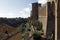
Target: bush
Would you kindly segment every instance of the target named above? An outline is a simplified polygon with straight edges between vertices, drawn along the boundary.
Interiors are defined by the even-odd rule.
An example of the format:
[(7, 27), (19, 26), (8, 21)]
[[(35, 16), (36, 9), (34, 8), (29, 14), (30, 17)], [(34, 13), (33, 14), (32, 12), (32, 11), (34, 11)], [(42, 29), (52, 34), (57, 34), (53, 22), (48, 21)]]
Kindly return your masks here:
[(36, 27), (37, 30), (41, 30), (42, 28), (42, 23), (38, 21), (36, 21), (31, 24), (35, 27)]
[(41, 36), (38, 34), (34, 33), (33, 35), (33, 39), (36, 40), (41, 40)]

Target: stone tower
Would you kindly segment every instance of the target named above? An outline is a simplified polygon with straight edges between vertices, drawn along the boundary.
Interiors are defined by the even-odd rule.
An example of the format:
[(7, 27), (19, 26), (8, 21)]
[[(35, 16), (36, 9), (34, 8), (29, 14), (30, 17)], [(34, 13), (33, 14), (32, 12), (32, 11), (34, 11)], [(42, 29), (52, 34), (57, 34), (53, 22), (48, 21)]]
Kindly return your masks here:
[(31, 18), (32, 21), (38, 20), (38, 2), (34, 3), (32, 3), (32, 7)]

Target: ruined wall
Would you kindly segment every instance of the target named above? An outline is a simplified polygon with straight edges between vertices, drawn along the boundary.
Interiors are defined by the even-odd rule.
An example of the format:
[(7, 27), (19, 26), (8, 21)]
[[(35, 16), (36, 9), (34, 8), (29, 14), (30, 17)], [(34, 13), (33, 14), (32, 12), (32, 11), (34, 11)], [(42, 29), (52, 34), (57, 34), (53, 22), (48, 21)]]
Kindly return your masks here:
[[(59, 0), (48, 0), (48, 2), (51, 2), (52, 5), (52, 7), (51, 7), (52, 9), (50, 10), (50, 9), (47, 8), (51, 12), (51, 10), (52, 10), (52, 13), (55, 17), (48, 18), (48, 21), (47, 21), (48, 23), (47, 23), (47, 29), (49, 33), (49, 30), (53, 32), (54, 31), (54, 35), (55, 37), (54, 38), (55, 38), (55, 40), (60, 40), (59, 38), (60, 38), (60, 29), (59, 28), (60, 28), (60, 1)], [(45, 23), (44, 21), (46, 20), (43, 20), (44, 18), (42, 19), (41, 17), (39, 17), (39, 21), (41, 21)], [(39, 12), (39, 16), (45, 16), (45, 14), (43, 14), (44, 12), (41, 12), (42, 14), (40, 14), (40, 12)], [(51, 25), (51, 27), (48, 27), (49, 25)], [(51, 30), (52, 27), (52, 30)], [(49, 15), (49, 14), (47, 13)], [(56, 26), (54, 27), (54, 26)], [(52, 31), (52, 30), (54, 30)], [(58, 6), (57, 6), (58, 5)], [(43, 10), (43, 9), (42, 9)], [(50, 20), (51, 19), (51, 20)], [(43, 20), (43, 21), (42, 20)]]
[(38, 10), (39, 14), (38, 12), (39, 16), (38, 14), (39, 18), (39, 21), (42, 22), (43, 29), (44, 31), (44, 35), (47, 35), (48, 37), (49, 34), (53, 34), (55, 39), (55, 5), (53, 1), (51, 2), (47, 2), (47, 4), (46, 4), (42, 7), (40, 7), (38, 6), (39, 9)]
[(38, 20), (38, 3), (32, 3), (32, 9), (31, 16), (31, 20)]
[(38, 19), (42, 24), (43, 29), (44, 33), (44, 35), (46, 35), (46, 31), (47, 23), (47, 4), (44, 5), (46, 6), (40, 7), (42, 6), (38, 6), (38, 17), (39, 15)]

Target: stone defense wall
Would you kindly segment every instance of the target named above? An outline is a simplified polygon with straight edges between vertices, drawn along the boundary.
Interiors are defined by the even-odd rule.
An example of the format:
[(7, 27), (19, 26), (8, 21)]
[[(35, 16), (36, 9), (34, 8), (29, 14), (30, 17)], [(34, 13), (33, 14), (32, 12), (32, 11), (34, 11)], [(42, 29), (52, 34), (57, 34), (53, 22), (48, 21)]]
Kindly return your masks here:
[(40, 6), (38, 6), (38, 20), (42, 23), (44, 34), (45, 35), (46, 35), (46, 31), (47, 23), (47, 3), (44, 7)]
[(31, 20), (38, 20), (38, 3), (32, 3), (32, 9), (31, 16)]
[[(46, 6), (42, 7), (38, 6), (39, 10), (38, 9), (39, 15), (39, 21), (42, 22), (43, 25), (44, 35), (49, 35), (49, 33), (56, 35), (55, 34), (55, 7), (54, 2), (46, 2), (48, 3), (44, 5)], [(55, 39), (55, 36), (54, 37)]]

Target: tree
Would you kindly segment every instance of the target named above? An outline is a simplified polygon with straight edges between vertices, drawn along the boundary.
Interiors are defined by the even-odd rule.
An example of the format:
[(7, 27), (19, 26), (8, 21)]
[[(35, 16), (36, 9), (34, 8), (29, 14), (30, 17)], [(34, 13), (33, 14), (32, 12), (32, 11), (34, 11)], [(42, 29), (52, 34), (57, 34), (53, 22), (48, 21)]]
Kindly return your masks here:
[(21, 30), (22, 36), (22, 40), (24, 40), (29, 39), (25, 37), (29, 37), (29, 36), (27, 32), (31, 30), (29, 29), (31, 25), (30, 24), (28, 21), (27, 23), (19, 25), (17, 29), (20, 30)]
[[(18, 28), (19, 29), (21, 30), (22, 34), (22, 38), (23, 40), (33, 38), (31, 37), (35, 38), (42, 37), (40, 36), (42, 32), (43, 34), (42, 27), (42, 23), (38, 21), (33, 21), (35, 22), (27, 22), (24, 24), (19, 25)], [(30, 34), (31, 33), (31, 36), (30, 36), (26, 34)], [(28, 33), (29, 31), (30, 33)], [(35, 28), (36, 28), (36, 29), (35, 30)], [(33, 32), (33, 30), (34, 30), (34, 31)], [(36, 34), (35, 35), (35, 33), (36, 33)], [(27, 37), (27, 38), (26, 39), (26, 37)]]
[(42, 23), (38, 21), (34, 21), (33, 23), (32, 21), (32, 25), (38, 29), (36, 30), (41, 30), (42, 28)]
[(33, 39), (36, 40), (41, 40), (41, 35), (43, 35), (44, 31), (43, 33), (42, 27), (42, 23), (36, 20), (37, 21), (32, 22), (33, 27), (34, 25), (35, 33), (33, 33)]
[(25, 24), (20, 24), (22, 25), (18, 25), (17, 29), (21, 31), (22, 32), (24, 32), (26, 27)]

